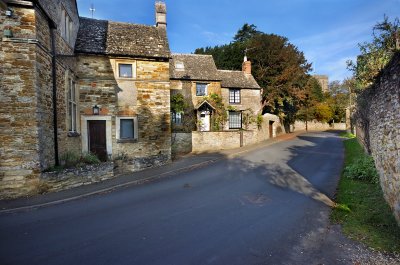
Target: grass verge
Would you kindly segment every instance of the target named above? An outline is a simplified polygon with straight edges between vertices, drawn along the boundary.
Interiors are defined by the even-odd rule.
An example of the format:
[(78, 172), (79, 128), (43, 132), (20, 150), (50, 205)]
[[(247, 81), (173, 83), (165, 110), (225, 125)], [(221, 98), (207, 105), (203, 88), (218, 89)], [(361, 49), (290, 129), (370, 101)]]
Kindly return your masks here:
[[(342, 175), (339, 185), (336, 198), (337, 202), (341, 207), (337, 207), (332, 211), (331, 220), (342, 225), (343, 231), (347, 236), (361, 242), (370, 247), (377, 250), (394, 253), (400, 253), (400, 228), (396, 222), (388, 205), (384, 199), (382, 191), (379, 183), (373, 183), (361, 180), (347, 178)], [(364, 151), (355, 137), (344, 141), (345, 149), (345, 167), (357, 162), (357, 159), (365, 155)]]

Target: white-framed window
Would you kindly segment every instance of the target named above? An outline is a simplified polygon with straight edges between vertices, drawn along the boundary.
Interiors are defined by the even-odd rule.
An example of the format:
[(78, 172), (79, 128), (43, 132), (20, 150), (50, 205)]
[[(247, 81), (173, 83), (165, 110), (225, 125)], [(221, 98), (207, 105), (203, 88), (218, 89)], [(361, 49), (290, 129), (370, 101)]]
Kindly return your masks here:
[(72, 79), (68, 78), (67, 80), (68, 92), (68, 130), (71, 132), (77, 132), (77, 108), (76, 91), (76, 87), (75, 83)]
[(130, 62), (117, 62), (118, 75), (118, 78), (135, 78), (136, 74), (136, 63)]
[(171, 115), (172, 123), (176, 125), (182, 125), (183, 123), (183, 113), (179, 112), (179, 113), (172, 112)]
[(229, 103), (238, 104), (240, 104), (240, 89), (229, 89)]
[(196, 83), (196, 96), (206, 96), (207, 94), (207, 84), (205, 83)]
[(121, 142), (126, 141), (130, 141), (137, 140), (138, 136), (138, 122), (137, 117), (126, 117), (122, 116), (116, 118), (116, 135), (117, 139)]
[(242, 128), (242, 113), (237, 111), (230, 111), (229, 114), (229, 129), (238, 129)]

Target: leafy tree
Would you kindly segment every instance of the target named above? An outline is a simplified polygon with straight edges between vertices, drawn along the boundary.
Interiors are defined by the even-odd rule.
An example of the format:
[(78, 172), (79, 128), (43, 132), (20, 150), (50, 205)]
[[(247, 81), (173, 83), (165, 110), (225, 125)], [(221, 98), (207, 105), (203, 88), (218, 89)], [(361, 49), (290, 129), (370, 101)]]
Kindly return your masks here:
[(264, 108), (263, 112), (269, 112), (278, 115), (284, 124), (287, 131), (290, 124), (294, 123), (296, 117), (296, 113), (299, 109), (303, 100), (305, 99), (306, 91), (306, 87), (309, 77), (307, 73), (311, 70), (311, 65), (306, 60), (303, 53), (298, 50), (295, 46), (288, 42), (288, 38), (273, 34), (259, 34), (250, 40), (250, 45), (253, 49), (248, 53), (253, 63), (253, 75), (261, 87), (263, 87), (263, 99)]
[(333, 113), (329, 105), (325, 103), (318, 103), (315, 107), (315, 111), (314, 115), (316, 120), (322, 122), (328, 122), (332, 120), (333, 118)]
[(255, 36), (261, 34), (261, 32), (257, 30), (257, 28), (254, 24), (250, 24), (246, 23), (242, 26), (242, 28), (238, 30), (238, 31), (234, 37), (234, 41), (236, 42), (240, 42), (242, 43), (247, 41), (251, 39)]
[(371, 43), (365, 42), (359, 45), (361, 54), (358, 57), (356, 62), (350, 61), (347, 62), (349, 70), (353, 71), (354, 76), (356, 80), (357, 89), (363, 89), (372, 84), (374, 80), (379, 73), (386, 65), (389, 62), (395, 51), (400, 49), (400, 22), (397, 16), (392, 23), (385, 14), (384, 20), (373, 27), (373, 39)]

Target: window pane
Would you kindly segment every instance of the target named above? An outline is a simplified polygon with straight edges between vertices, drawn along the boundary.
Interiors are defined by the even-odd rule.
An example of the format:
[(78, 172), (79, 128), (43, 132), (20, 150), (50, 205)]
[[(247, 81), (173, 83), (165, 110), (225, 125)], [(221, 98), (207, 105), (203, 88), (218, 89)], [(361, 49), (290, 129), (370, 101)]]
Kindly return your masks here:
[(241, 128), (241, 112), (229, 112), (229, 128), (232, 129), (236, 129)]
[(134, 138), (133, 121), (133, 119), (120, 119), (120, 137), (121, 139)]
[(132, 78), (132, 64), (119, 64), (119, 77), (130, 78)]
[(238, 89), (230, 89), (229, 92), (229, 103), (240, 103), (240, 90)]
[(204, 96), (208, 93), (206, 93), (206, 88), (207, 84), (197, 83), (196, 84), (196, 96)]
[(76, 104), (72, 104), (72, 130), (75, 131), (76, 131), (76, 120), (77, 112), (77, 108)]
[(72, 131), (73, 127), (72, 112), (72, 104), (73, 103), (69, 102), (68, 109), (68, 113), (69, 127), (69, 131)]

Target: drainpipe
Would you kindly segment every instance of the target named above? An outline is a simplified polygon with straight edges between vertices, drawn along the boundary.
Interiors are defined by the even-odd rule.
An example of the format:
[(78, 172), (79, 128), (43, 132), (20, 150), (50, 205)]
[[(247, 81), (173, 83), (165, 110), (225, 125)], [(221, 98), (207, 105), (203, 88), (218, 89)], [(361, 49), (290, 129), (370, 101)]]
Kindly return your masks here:
[(51, 45), (52, 71), (52, 87), (53, 93), (52, 97), (53, 111), (53, 121), (54, 143), (54, 150), (55, 166), (59, 166), (58, 145), (58, 136), (57, 109), (57, 90), (56, 63), (56, 54), (55, 37), (54, 32), (55, 28), (50, 28)]

